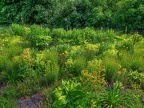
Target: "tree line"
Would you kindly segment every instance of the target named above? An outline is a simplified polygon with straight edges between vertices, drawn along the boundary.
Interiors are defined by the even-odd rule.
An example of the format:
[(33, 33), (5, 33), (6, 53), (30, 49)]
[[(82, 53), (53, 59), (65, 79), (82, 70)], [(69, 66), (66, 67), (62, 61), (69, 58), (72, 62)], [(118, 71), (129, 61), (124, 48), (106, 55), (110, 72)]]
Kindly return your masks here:
[(9, 24), (13, 23), (26, 24), (45, 24), (49, 27), (53, 28), (64, 28), (66, 29), (77, 28), (92, 27), (97, 28), (101, 27), (108, 28), (121, 29), (125, 29), (126, 27), (130, 30), (144, 29), (144, 0), (1, 0), (0, 5), (0, 24)]

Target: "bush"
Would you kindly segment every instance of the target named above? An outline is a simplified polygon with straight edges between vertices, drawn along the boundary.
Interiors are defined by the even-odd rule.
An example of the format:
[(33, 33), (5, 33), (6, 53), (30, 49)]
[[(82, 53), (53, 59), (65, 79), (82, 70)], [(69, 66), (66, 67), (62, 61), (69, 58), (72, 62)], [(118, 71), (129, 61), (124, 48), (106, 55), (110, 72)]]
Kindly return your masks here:
[(133, 62), (128, 62), (132, 60), (132, 59), (131, 55), (127, 52), (126, 51), (122, 51), (118, 54), (120, 61), (120, 62), (122, 66), (123, 67), (127, 69), (128, 70), (130, 70), (132, 63)]
[(99, 48), (100, 44), (86, 44), (84, 48), (84, 56), (85, 56), (87, 60), (91, 60), (95, 58), (97, 53), (99, 52)]
[(70, 56), (75, 59), (75, 57), (76, 59), (78, 55), (79, 57), (82, 53), (83, 55), (83, 48), (80, 46), (71, 46), (70, 52), (69, 55)]
[(109, 82), (113, 82), (115, 79), (118, 68), (119, 64), (116, 59), (108, 56), (106, 57), (102, 60), (102, 63), (105, 67), (106, 71), (105, 75), (105, 79)]
[(72, 73), (72, 74), (76, 75), (76, 76), (81, 74), (81, 71), (85, 69), (86, 67), (86, 58), (82, 56), (78, 57), (74, 60), (74, 69)]
[(15, 35), (22, 36), (25, 34), (24, 27), (21, 25), (17, 24), (13, 24), (11, 25), (12, 31), (13, 31)]
[(22, 80), (29, 76), (33, 76), (33, 66), (34, 62), (32, 56), (31, 58), (30, 49), (26, 48), (28, 49), (24, 49), (22, 54), (18, 56), (14, 56), (11, 61), (10, 64), (11, 62), (11, 69), (10, 67), (5, 69), (8, 71), (4, 72), (6, 71), (3, 71), (2, 76), (3, 80), (7, 82), (14, 83), (15, 83), (20, 80)]
[(118, 43), (117, 42), (116, 49), (121, 50), (125, 50), (131, 53), (135, 52), (134, 51), (133, 41), (131, 37), (130, 39), (125, 39), (122, 41)]
[(102, 60), (93, 59), (93, 60), (87, 62), (87, 68), (89, 72), (98, 72), (99, 69), (102, 65)]
[(51, 43), (52, 39), (50, 35), (50, 29), (46, 28), (48, 29), (45, 29), (41, 27), (36, 25), (32, 25), (30, 28), (31, 31), (28, 38), (31, 43), (32, 46), (37, 47), (40, 49), (42, 49), (47, 48), (50, 43)]
[[(99, 103), (95, 103), (96, 99), (96, 97), (92, 94), (94, 93), (89, 92), (85, 92), (84, 89), (85, 88), (78, 83), (79, 82), (73, 82), (75, 81), (71, 80), (66, 81), (62, 80), (62, 85), (57, 87), (53, 92), (54, 97), (54, 101), (52, 106), (55, 108), (61, 108), (68, 107), (66, 108), (77, 107), (85, 107), (92, 108), (90, 107), (95, 107), (99, 106), (97, 104)], [(93, 101), (95, 102), (90, 102)]]
[(140, 88), (142, 87), (143, 89), (144, 85), (144, 80), (143, 82), (144, 74), (142, 73), (137, 72), (139, 71), (130, 71), (129, 74), (129, 78), (128, 76), (129, 80), (130, 84), (131, 82), (131, 86), (135, 88), (135, 89)]
[(87, 87), (87, 91), (91, 91), (97, 94), (96, 95), (100, 94), (99, 93), (99, 91), (105, 91), (105, 87), (107, 86), (107, 81), (105, 79), (105, 69), (102, 65), (101, 67), (99, 67), (98, 71), (94, 71), (82, 70), (81, 72), (81, 76), (79, 78), (79, 82), (80, 80), (81, 84)]
[(59, 76), (59, 69), (58, 60), (58, 56), (57, 52), (44, 51), (42, 52), (41, 53), (36, 55), (36, 61), (35, 59), (36, 65), (35, 63), (36, 67), (36, 71), (38, 72), (38, 75), (43, 76), (44, 81), (42, 81), (48, 84), (49, 84), (53, 83), (57, 81)]

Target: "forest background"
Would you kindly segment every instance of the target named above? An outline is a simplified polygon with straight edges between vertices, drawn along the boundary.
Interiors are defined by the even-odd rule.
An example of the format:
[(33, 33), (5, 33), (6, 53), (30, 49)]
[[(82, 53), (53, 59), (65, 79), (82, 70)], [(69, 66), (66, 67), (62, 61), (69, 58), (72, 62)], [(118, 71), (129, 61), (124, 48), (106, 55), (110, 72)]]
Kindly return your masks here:
[(76, 28), (82, 28), (87, 27), (102, 28), (100, 27), (109, 28), (123, 30), (127, 29), (130, 30), (143, 30), (144, 28), (144, 1), (142, 0), (19, 0), (1, 0), (0, 5), (0, 24), (9, 24), (13, 23), (26, 24), (39, 24), (48, 26), (50, 28), (63, 28), (67, 29)]

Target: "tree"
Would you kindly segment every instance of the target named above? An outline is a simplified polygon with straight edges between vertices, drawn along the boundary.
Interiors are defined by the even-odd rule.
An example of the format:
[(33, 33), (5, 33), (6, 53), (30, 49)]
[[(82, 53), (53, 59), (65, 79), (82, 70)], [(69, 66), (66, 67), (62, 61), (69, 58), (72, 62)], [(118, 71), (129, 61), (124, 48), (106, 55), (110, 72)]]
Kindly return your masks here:
[(143, 24), (144, 16), (144, 10), (143, 12), (144, 8), (144, 1), (142, 0), (123, 0), (117, 3), (117, 7), (118, 7), (116, 12), (114, 14), (113, 20), (112, 20), (114, 25), (116, 25), (114, 26), (118, 28), (122, 28), (129, 27), (127, 28), (132, 30), (133, 29), (144, 28), (144, 22)]

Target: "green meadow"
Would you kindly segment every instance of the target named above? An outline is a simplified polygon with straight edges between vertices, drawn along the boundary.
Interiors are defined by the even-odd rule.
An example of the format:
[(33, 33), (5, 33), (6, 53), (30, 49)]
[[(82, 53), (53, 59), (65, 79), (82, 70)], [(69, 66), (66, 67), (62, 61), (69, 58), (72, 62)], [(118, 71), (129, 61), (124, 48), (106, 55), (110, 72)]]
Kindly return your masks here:
[(137, 32), (126, 34), (115, 31), (111, 29), (104, 30), (100, 30), (88, 27), (81, 29), (72, 29), (66, 30), (62, 28), (53, 28), (43, 27), (36, 25), (26, 26), (17, 24), (13, 24), (6, 27), (0, 27), (0, 98), (0, 108), (17, 108), (18, 105), (17, 100), (21, 97), (25, 97), (36, 93), (40, 93), (43, 97), (43, 98), (39, 107), (42, 108), (143, 108), (144, 98), (144, 37)]

